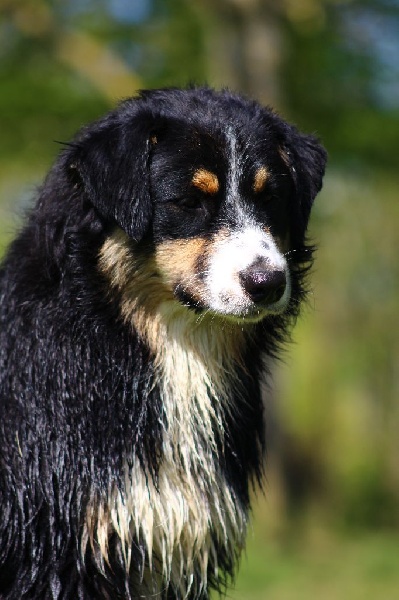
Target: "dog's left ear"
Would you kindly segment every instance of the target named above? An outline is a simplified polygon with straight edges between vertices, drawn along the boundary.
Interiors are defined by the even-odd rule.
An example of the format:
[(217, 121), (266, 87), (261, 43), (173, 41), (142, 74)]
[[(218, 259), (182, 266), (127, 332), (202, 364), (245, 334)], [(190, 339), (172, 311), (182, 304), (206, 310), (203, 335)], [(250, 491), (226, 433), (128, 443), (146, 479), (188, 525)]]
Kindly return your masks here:
[(284, 160), (290, 169), (294, 181), (300, 198), (302, 214), (307, 224), (312, 205), (315, 198), (321, 187), (327, 159), (327, 153), (323, 147), (315, 137), (303, 134), (298, 131), (294, 127), (290, 127), (288, 133), (281, 147), (281, 154)]
[(150, 190), (149, 165), (150, 156), (152, 119), (137, 108), (132, 101), (130, 108), (125, 104), (125, 110), (116, 111), (84, 130), (79, 139), (73, 144), (72, 157), (70, 161), (70, 169), (77, 171), (78, 178), (89, 201), (93, 204), (104, 219), (117, 224), (135, 241), (141, 240), (148, 228), (152, 217), (152, 204)]

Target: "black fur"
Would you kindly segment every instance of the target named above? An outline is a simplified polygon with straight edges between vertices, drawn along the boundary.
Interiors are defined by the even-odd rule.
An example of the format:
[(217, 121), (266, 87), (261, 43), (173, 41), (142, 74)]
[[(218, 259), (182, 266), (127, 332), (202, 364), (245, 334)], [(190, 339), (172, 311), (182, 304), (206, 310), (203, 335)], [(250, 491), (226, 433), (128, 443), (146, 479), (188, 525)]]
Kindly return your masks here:
[[(264, 356), (274, 356), (287, 335), (305, 293), (304, 278), (311, 261), (313, 248), (306, 244), (305, 234), (312, 202), (320, 188), (326, 155), (314, 138), (302, 135), (272, 112), (231, 93), (200, 89), (143, 92), (139, 98), (125, 101), (116, 110), (83, 130), (61, 154), (48, 176), (24, 228), (10, 248), (1, 269), (0, 364), (0, 598), (10, 600), (33, 599), (124, 599), (141, 597), (140, 570), (143, 554), (140, 539), (133, 542), (131, 575), (126, 574), (116, 533), (109, 534), (109, 565), (96, 556), (96, 546), (81, 556), (81, 536), (88, 498), (106, 496), (112, 483), (123, 488), (123, 465), (134, 454), (149, 477), (155, 481), (162, 460), (163, 410), (150, 349), (137, 333), (126, 325), (119, 312), (120, 299), (98, 268), (98, 252), (115, 226), (122, 228), (145, 259), (161, 241), (188, 238), (212, 233), (221, 219), (228, 224), (231, 214), (215, 215), (213, 204), (200, 216), (181, 206), (176, 219), (166, 206), (188, 182), (183, 179), (200, 152), (203, 166), (224, 171), (226, 157), (220, 149), (224, 131), (231, 126), (246, 140), (250, 140), (256, 164), (280, 147), (287, 167), (286, 215), (291, 242), (287, 255), (292, 279), (291, 301), (285, 314), (271, 316), (256, 324), (244, 350), (244, 368), (237, 365), (246, 401), (233, 388), (231, 401), (238, 413), (225, 412), (224, 437), (213, 456), (239, 503), (249, 509), (249, 483), (262, 474), (263, 418), (259, 387)], [(208, 599), (209, 588), (223, 586), (226, 577), (232, 576), (237, 556), (229, 556), (221, 546), (218, 555), (219, 573), (215, 575), (211, 559), (206, 588), (187, 597)], [(180, 598), (179, 592), (170, 585), (161, 598)], [(189, 132), (207, 132), (197, 145)], [(187, 149), (175, 155), (174, 145)], [(189, 305), (180, 289), (182, 302)]]

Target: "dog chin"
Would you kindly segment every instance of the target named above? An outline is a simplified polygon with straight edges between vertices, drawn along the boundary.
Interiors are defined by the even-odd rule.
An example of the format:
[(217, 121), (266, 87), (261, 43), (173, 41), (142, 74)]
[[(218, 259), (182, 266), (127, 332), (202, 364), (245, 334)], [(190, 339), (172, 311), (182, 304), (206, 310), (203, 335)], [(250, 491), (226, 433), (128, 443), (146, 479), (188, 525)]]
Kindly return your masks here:
[(255, 324), (271, 316), (279, 315), (285, 312), (288, 306), (289, 300), (288, 298), (281, 302), (264, 306), (253, 304), (246, 306), (219, 306), (215, 307), (195, 300), (186, 295), (183, 302), (181, 296), (178, 300), (183, 306), (191, 312), (195, 313), (199, 316), (210, 318), (213, 322), (217, 319), (241, 325), (246, 324)]
[(279, 315), (285, 312), (287, 305), (275, 306), (262, 307), (256, 306), (248, 308), (248, 309), (235, 312), (227, 312), (213, 311), (214, 314), (223, 319), (240, 324), (255, 324), (271, 316)]
[(232, 298), (230, 302), (225, 300), (223, 301), (209, 302), (209, 311), (218, 316), (227, 320), (241, 323), (256, 323), (261, 321), (268, 317), (282, 314), (287, 310), (290, 299), (290, 286), (288, 282), (286, 292), (282, 298), (277, 302), (268, 304), (264, 303), (256, 303), (249, 301), (246, 297), (238, 299), (234, 302)]

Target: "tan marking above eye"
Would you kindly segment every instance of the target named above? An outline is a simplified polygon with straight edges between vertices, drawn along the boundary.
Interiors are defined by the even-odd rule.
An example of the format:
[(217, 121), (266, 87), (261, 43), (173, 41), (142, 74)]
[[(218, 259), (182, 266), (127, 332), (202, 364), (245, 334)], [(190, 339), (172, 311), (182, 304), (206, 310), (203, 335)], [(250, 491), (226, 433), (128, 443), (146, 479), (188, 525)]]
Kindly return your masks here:
[(257, 170), (255, 174), (253, 186), (253, 190), (255, 193), (259, 193), (263, 191), (265, 187), (269, 174), (267, 167), (263, 166)]
[(192, 184), (204, 193), (212, 195), (216, 194), (219, 190), (219, 181), (217, 176), (213, 173), (205, 169), (201, 168), (195, 171), (192, 180)]

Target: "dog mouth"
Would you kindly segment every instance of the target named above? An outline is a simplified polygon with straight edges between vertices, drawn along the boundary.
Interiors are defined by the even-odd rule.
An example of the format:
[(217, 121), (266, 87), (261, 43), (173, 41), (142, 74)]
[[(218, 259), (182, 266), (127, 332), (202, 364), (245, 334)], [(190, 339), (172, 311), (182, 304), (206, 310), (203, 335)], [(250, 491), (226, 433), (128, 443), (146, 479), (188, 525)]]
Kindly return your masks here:
[(220, 291), (216, 294), (211, 290), (203, 289), (201, 295), (192, 292), (182, 284), (176, 284), (174, 291), (174, 296), (182, 305), (198, 314), (203, 314), (207, 313), (213, 317), (219, 317), (230, 320), (252, 322), (258, 322), (271, 315), (277, 315), (283, 313), (288, 307), (290, 296), (290, 280), (287, 272), (279, 270), (261, 270), (258, 266), (255, 270), (251, 269), (240, 273), (237, 278), (237, 285), (231, 288)]
[(238, 308), (234, 307), (229, 310), (227, 306), (225, 310), (216, 309), (209, 306), (203, 302), (195, 299), (186, 292), (180, 290), (176, 290), (175, 296), (180, 303), (187, 309), (200, 316), (209, 315), (212, 319), (216, 318), (241, 323), (241, 322), (256, 323), (261, 321), (270, 316), (277, 315), (284, 313), (288, 305), (288, 302), (284, 307), (273, 305), (256, 305)]

